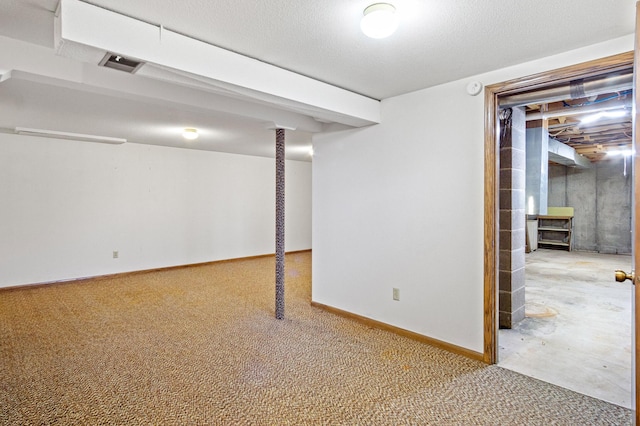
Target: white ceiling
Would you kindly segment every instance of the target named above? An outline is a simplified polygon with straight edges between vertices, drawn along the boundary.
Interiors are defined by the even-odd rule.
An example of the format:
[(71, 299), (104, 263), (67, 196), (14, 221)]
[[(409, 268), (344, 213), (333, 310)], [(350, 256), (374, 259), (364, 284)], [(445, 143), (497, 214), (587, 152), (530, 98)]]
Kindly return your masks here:
[[(373, 98), (381, 99), (584, 46), (632, 33), (634, 28), (635, 0), (547, 0), (525, 1), (503, 0), (393, 0), (401, 19), (400, 27), (392, 37), (382, 40), (369, 39), (360, 32), (359, 23), (362, 12), (374, 0), (215, 0), (90, 0), (91, 3), (192, 37)], [(0, 34), (51, 46), (53, 27), (51, 14), (58, 0), (1, 0), (0, 5)]]
[[(80, 134), (99, 135), (125, 139), (129, 142), (147, 144), (150, 140), (157, 145), (270, 157), (275, 156), (274, 132), (266, 128), (263, 121), (218, 111), (214, 113), (206, 109), (189, 107), (170, 101), (159, 101), (140, 96), (124, 97), (80, 89), (80, 85), (72, 87), (53, 84), (46, 79), (17, 75), (0, 84), (1, 107), (0, 128), (11, 129), (18, 127), (67, 131)], [(310, 160), (310, 133), (302, 131), (286, 131), (289, 159)], [(184, 127), (198, 128), (200, 136), (196, 141), (187, 141), (181, 137)], [(100, 70), (111, 74), (118, 71)]]
[[(526, 1), (502, 0), (393, 0), (401, 20), (398, 31), (388, 39), (376, 40), (367, 38), (360, 32), (359, 21), (363, 10), (372, 0), (296, 0), (91, 0), (89, 3), (156, 25), (312, 78), (376, 99), (382, 99), (603, 41), (632, 33), (634, 28), (635, 0), (548, 0)], [(48, 47), (53, 47), (53, 14), (58, 0), (0, 0), (0, 35)], [(212, 129), (224, 122), (220, 134), (240, 132), (247, 124), (245, 142), (264, 137), (263, 145), (269, 143), (273, 136), (253, 123), (222, 115), (210, 121), (195, 114), (192, 121)], [(127, 135), (133, 142), (142, 135), (145, 119), (136, 114), (133, 101), (131, 113), (113, 114), (114, 123), (126, 114), (133, 130), (138, 120), (140, 126)], [(151, 111), (164, 119), (187, 114), (176, 106), (156, 106)], [(310, 133), (299, 132), (298, 149), (302, 152), (310, 143)], [(59, 106), (58, 114), (95, 114), (90, 111), (68, 111)], [(233, 148), (222, 149), (264, 156), (249, 149), (243, 152), (238, 141)], [(32, 117), (43, 112), (24, 110), (24, 115)], [(95, 128), (81, 132), (100, 134), (103, 129)], [(5, 114), (4, 107), (0, 102), (0, 116)], [(56, 96), (67, 97), (58, 88)], [(26, 127), (38, 127), (31, 123), (21, 123)], [(6, 119), (0, 126), (11, 125)]]

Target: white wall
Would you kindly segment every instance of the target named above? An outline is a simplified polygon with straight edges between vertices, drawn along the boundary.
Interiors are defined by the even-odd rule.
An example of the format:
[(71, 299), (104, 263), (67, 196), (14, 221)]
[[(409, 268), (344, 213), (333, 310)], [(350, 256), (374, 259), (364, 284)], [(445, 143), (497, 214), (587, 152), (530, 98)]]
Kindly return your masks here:
[[(632, 50), (633, 38), (629, 36), (590, 47), (445, 84), (383, 101), (382, 124), (363, 129), (321, 134), (314, 137), (313, 194), (313, 301), (377, 320), (481, 353), (483, 349), (483, 294), (484, 100), (482, 95), (471, 97), (464, 91), (468, 82), (477, 80), (486, 85)], [(400, 302), (392, 301), (392, 287), (400, 288)]]
[[(0, 287), (43, 282), (273, 253), (275, 245), (275, 164), (274, 159), (136, 144), (112, 145), (0, 134)], [(286, 161), (286, 251), (311, 249), (311, 162)], [(118, 260), (111, 257), (114, 250), (120, 251)]]

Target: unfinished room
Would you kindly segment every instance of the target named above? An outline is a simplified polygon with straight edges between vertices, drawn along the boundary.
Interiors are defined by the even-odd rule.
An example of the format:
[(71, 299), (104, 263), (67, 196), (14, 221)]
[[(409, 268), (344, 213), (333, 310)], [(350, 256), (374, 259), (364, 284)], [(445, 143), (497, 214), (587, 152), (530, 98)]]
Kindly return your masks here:
[(510, 165), (502, 171), (500, 187), (511, 203), (507, 212), (524, 209), (526, 216), (524, 229), (513, 226), (501, 244), (519, 252), (501, 264), (500, 346), (499, 365), (516, 371), (627, 407), (632, 407), (632, 285), (624, 272), (633, 270), (632, 247), (633, 147), (632, 128), (633, 69), (624, 69), (504, 98), (502, 104), (501, 158)]
[[(632, 424), (636, 416), (633, 331), (634, 175), (634, 86), (636, 1), (571, 0), (554, 2), (396, 0), (382, 3), (367, 1), (217, 0), (0, 0), (0, 425), (59, 424), (365, 425)], [(589, 125), (581, 121), (592, 113), (604, 115)]]

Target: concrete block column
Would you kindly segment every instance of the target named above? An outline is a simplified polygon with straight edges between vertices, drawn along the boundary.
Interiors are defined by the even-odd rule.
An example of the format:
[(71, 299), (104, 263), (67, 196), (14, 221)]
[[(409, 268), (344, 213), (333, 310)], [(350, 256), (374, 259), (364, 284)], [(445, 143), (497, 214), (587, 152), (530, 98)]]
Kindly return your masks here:
[(500, 191), (499, 218), (500, 231), (499, 238), (499, 327), (504, 328), (511, 328), (525, 317), (525, 237), (526, 228), (525, 203), (526, 163), (526, 122), (525, 111), (523, 107), (501, 111), (500, 124), (501, 131), (500, 140), (500, 172), (499, 187)]

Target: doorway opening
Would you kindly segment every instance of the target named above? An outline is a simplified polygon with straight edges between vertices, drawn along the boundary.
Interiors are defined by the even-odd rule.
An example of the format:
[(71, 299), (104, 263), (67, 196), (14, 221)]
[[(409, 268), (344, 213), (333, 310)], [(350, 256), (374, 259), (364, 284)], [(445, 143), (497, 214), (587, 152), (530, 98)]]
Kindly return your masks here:
[[(565, 116), (568, 109), (574, 114), (577, 109), (603, 105), (611, 101), (605, 91), (597, 95), (574, 96), (574, 84), (610, 76), (623, 75), (633, 69), (633, 53), (620, 55), (487, 87), (485, 94), (486, 115), (485, 136), (485, 362), (496, 363), (503, 358), (499, 352), (498, 327), (515, 330), (526, 316), (526, 293), (525, 269), (531, 267), (531, 277), (548, 274), (526, 264), (525, 248), (531, 249), (537, 242), (538, 235), (542, 236), (540, 251), (532, 256), (538, 258), (537, 266), (547, 266), (564, 255), (577, 256), (581, 250), (620, 253), (626, 252), (606, 242), (607, 231), (595, 232), (596, 246), (589, 247), (585, 231), (593, 230), (594, 224), (585, 220), (586, 205), (576, 204), (569, 187), (581, 184), (579, 178), (605, 176), (616, 163), (621, 167), (620, 175), (631, 173), (630, 161), (623, 156), (617, 160), (604, 159), (607, 151), (624, 151), (624, 142), (602, 132), (607, 139), (588, 144), (578, 139), (579, 133), (586, 133)], [(574, 223), (574, 212), (563, 211), (563, 216), (572, 218), (567, 222), (543, 223), (539, 228), (566, 227), (569, 231), (559, 231), (543, 234), (529, 229), (528, 222), (539, 224), (540, 217), (562, 216), (548, 213), (548, 207), (573, 207), (579, 209), (579, 224)], [(532, 168), (525, 155), (527, 140), (526, 133), (535, 133), (537, 128), (542, 136), (539, 143), (528, 150), (535, 153)], [(571, 87), (572, 96), (565, 99), (544, 98), (562, 85)], [(582, 157), (588, 157), (588, 164), (602, 164), (585, 173), (574, 173), (573, 169)], [(540, 299), (537, 313), (534, 304), (529, 305), (530, 315), (557, 315)], [(527, 168), (538, 170), (537, 185), (527, 182), (525, 195), (525, 181), (528, 177)], [(585, 335), (580, 335), (585, 351), (594, 341)], [(566, 146), (573, 149), (573, 158), (567, 153), (560, 155), (559, 151)], [(540, 253), (560, 248), (564, 251), (553, 251), (545, 260)], [(572, 260), (584, 266), (592, 260)], [(552, 140), (561, 144), (551, 149), (548, 142)], [(587, 317), (574, 319), (578, 323), (586, 323)], [(628, 267), (631, 257), (618, 267)], [(529, 290), (531, 302), (536, 302), (534, 293)], [(561, 360), (557, 357), (546, 362), (557, 363)], [(541, 174), (534, 164), (544, 166)], [(628, 332), (628, 348), (630, 352), (631, 336)], [(557, 320), (545, 323), (558, 326)], [(572, 296), (575, 304), (578, 290)], [(527, 235), (534, 237), (526, 244)], [(613, 269), (608, 278), (613, 282)], [(630, 212), (626, 223), (630, 228)], [(629, 245), (631, 245), (630, 235), (626, 235)], [(576, 289), (583, 290), (588, 286), (584, 285)], [(621, 92), (614, 88), (618, 98)], [(560, 108), (552, 102), (561, 102)], [(550, 120), (554, 113), (558, 119)], [(627, 139), (631, 144), (631, 131)], [(630, 308), (631, 298), (629, 293), (628, 304)], [(552, 167), (547, 166), (552, 158)], [(541, 338), (537, 343), (543, 345)], [(626, 181), (630, 185), (630, 176)]]

